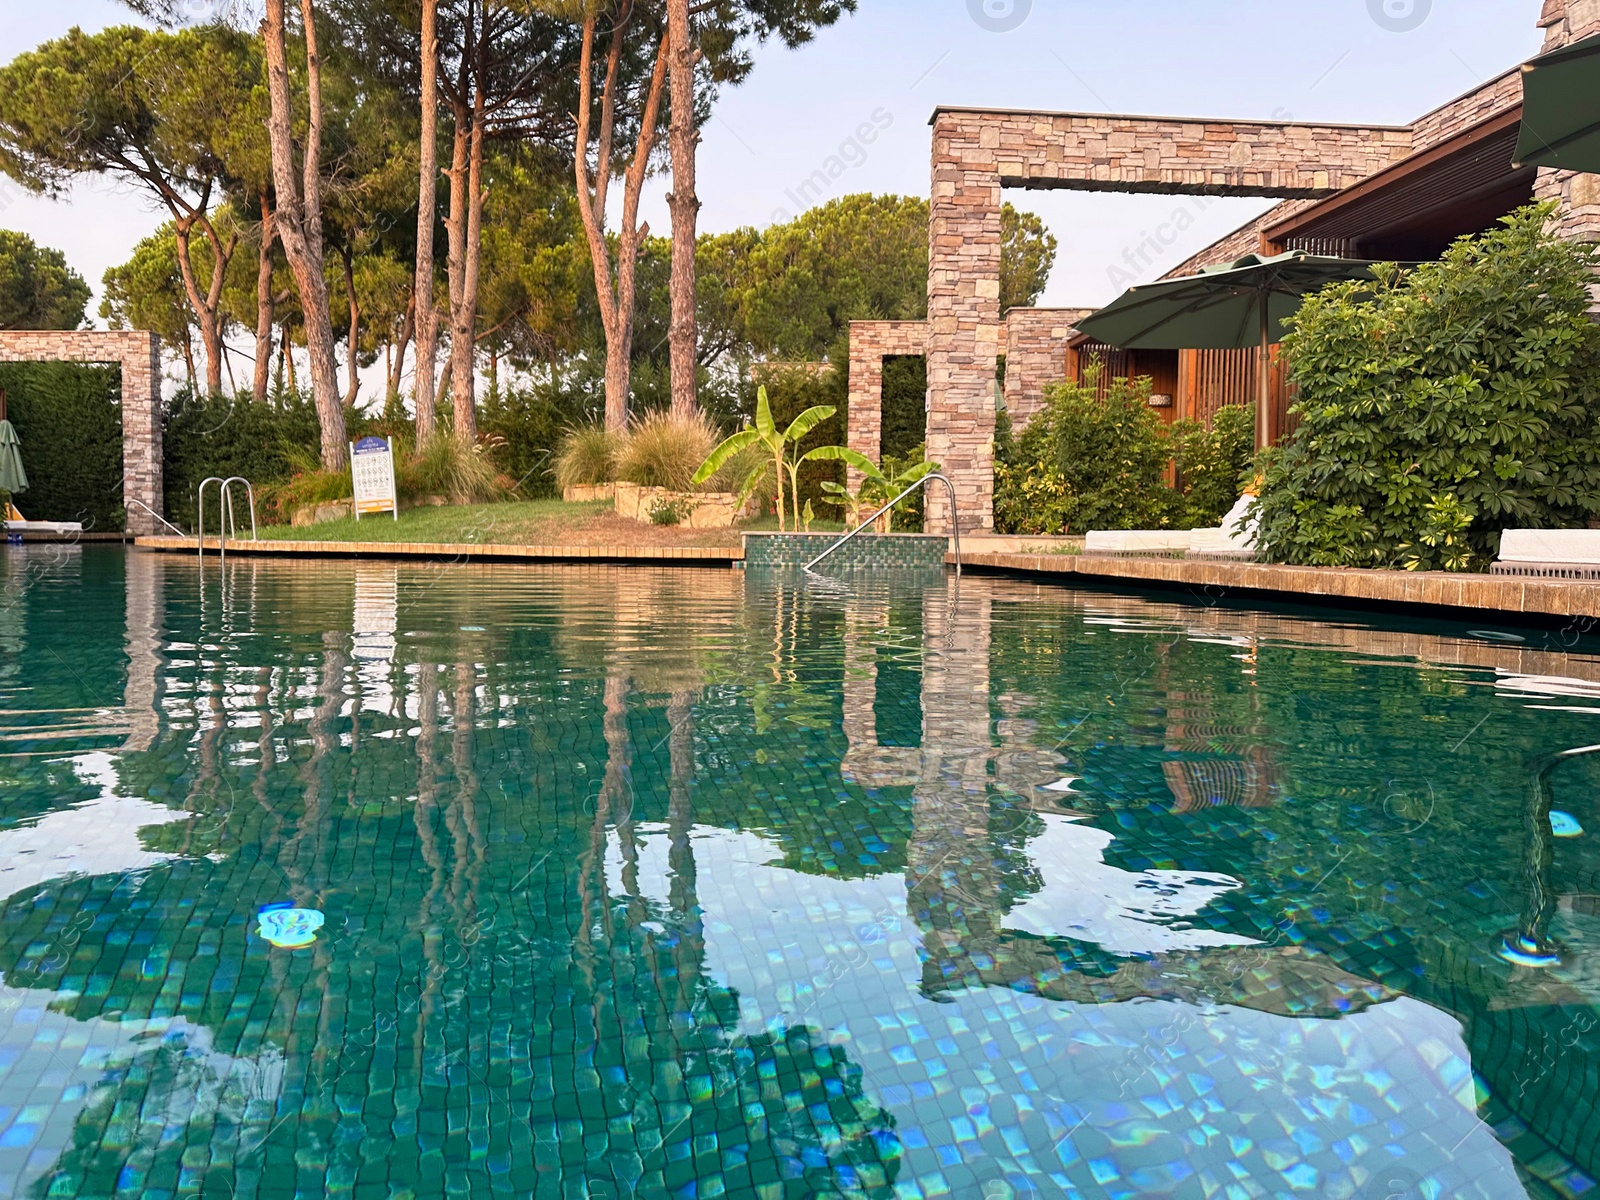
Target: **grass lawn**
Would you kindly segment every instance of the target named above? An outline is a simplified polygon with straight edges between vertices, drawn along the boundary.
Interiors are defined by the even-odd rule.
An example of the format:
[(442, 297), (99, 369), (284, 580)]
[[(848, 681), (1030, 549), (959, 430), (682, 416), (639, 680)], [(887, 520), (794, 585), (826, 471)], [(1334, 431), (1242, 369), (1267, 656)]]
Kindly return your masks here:
[(647, 525), (617, 517), (610, 502), (568, 503), (557, 499), (493, 504), (415, 508), (401, 511), (398, 521), (387, 515), (365, 517), (358, 522), (351, 516), (306, 527), (273, 526), (260, 529), (263, 539), (287, 540), (567, 546), (739, 546), (740, 530), (699, 530)]

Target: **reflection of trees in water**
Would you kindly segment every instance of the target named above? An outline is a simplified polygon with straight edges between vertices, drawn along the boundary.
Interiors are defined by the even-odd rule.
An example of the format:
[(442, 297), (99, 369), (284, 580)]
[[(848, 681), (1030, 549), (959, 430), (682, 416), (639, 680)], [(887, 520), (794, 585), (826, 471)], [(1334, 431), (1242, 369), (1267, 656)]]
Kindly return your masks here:
[[(198, 1086), (177, 1042), (159, 1065), (108, 1074), (57, 1168), (59, 1186), (127, 1167), (155, 1188), (179, 1177), (186, 1145), (208, 1146), (203, 1186), (247, 1194), (316, 1162), (331, 1187), (357, 1184), (374, 1163), (415, 1179), (418, 1192), (488, 1188), (484, 1160), (513, 1162), (524, 1187), (585, 1174), (597, 1133), (611, 1133), (604, 1174), (642, 1194), (696, 1166), (695, 1141), (716, 1134), (736, 1194), (740, 1158), (793, 1190), (856, 1184), (878, 1196), (893, 1177), (895, 1140), (842, 1048), (806, 1026), (749, 1035), (736, 1027), (738, 999), (706, 976), (692, 841), (700, 689), (695, 631), (652, 648), (651, 633), (682, 598), (676, 582), (655, 610), (634, 591), (612, 606), (623, 628), (608, 634), (604, 616), (618, 592), (610, 581), (559, 602), (583, 634), (564, 661), (516, 666), (494, 623), (463, 597), (429, 597), (438, 627), (420, 644), (397, 640), (390, 669), (352, 660), (350, 639), (331, 618), (299, 617), (304, 629), (168, 658), (153, 739), (122, 764), (123, 788), (192, 807), (196, 818), (152, 831), (148, 840), (189, 857), (129, 878), (61, 881), (14, 898), (0, 918), (0, 960), (15, 983), (53, 991), (78, 1019), (178, 1015), (212, 1029), (217, 1046), (277, 1067), (282, 1089), (243, 1116), (223, 1103), (216, 1118), (197, 1110), (187, 1129), (160, 1097)], [(327, 912), (328, 923), (313, 948), (273, 952), (251, 936), (256, 908), (282, 898)], [(664, 901), (644, 900), (637, 847), (664, 822), (668, 881)], [(27, 950), (84, 910), (95, 918), (73, 953), (43, 970)], [(589, 811), (573, 812), (586, 764), (606, 764)], [(602, 676), (588, 669), (596, 633), (614, 649)], [(607, 879), (605, 852), (614, 843), (623, 863), (620, 891)], [(483, 631), (470, 638), (453, 632), (468, 620)]]

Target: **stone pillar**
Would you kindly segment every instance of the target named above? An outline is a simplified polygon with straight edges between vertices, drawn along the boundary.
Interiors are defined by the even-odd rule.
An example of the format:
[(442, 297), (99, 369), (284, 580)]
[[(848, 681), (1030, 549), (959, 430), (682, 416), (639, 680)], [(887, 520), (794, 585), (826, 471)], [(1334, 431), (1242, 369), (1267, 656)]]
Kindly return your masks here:
[[(122, 386), (122, 420), (124, 451), (124, 500), (137, 500), (155, 513), (164, 512), (163, 437), (160, 407), (160, 386), (161, 370), (159, 344), (156, 334), (139, 331), (125, 335), (131, 343), (121, 362)], [(161, 532), (161, 527), (150, 511), (126, 503), (126, 528), (128, 532), (143, 535)]]
[[(998, 158), (999, 130), (976, 114), (941, 111), (934, 116), (930, 226), (927, 454), (955, 484), (962, 530), (983, 533), (993, 529), (993, 446), (997, 355), (1000, 342), (1001, 187)], [(940, 490), (929, 489), (924, 529), (931, 533), (948, 533), (951, 527), (947, 496)]]
[[(881, 466), (883, 352), (877, 339), (868, 336), (861, 323), (852, 323), (850, 347), (847, 422), (847, 446)], [(853, 493), (859, 489), (864, 478), (861, 472), (853, 468), (847, 468), (847, 486)]]

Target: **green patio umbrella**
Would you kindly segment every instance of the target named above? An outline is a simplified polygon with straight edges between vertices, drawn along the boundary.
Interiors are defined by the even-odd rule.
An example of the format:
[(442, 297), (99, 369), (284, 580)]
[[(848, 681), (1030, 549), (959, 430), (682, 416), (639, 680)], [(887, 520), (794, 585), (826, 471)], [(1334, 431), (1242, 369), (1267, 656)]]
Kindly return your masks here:
[(1585, 172), (1600, 172), (1600, 35), (1595, 35), (1533, 59), (1522, 66), (1523, 118), (1514, 160), (1517, 166), (1543, 166)]
[(22, 464), (19, 439), (13, 426), (6, 418), (6, 398), (4, 389), (0, 389), (0, 491), (15, 493), (28, 489), (28, 480)]
[(1332, 282), (1370, 277), (1371, 262), (1292, 251), (1279, 256), (1248, 255), (1230, 264), (1204, 269), (1200, 273), (1131, 288), (1111, 304), (1078, 323), (1077, 329), (1104, 343), (1123, 349), (1246, 349), (1259, 347), (1257, 441), (1264, 446), (1270, 439), (1269, 389), (1270, 381), (1269, 347), (1281, 337), (1283, 322), (1294, 315), (1307, 295)]

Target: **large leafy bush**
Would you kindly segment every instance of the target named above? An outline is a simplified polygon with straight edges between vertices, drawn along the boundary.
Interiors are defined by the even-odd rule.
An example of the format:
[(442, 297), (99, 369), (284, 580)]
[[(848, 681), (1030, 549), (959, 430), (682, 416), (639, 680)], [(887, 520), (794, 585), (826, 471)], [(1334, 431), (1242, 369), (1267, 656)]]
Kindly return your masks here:
[(1490, 233), (1457, 242), (1440, 261), (1408, 271), (1380, 271), (1384, 281), (1333, 285), (1307, 300), (1284, 344), (1299, 397), (1300, 426), (1282, 450), (1268, 457), (1261, 509), (1264, 549), (1276, 560), (1311, 564), (1465, 570), (1494, 556), (1502, 528), (1584, 526), (1600, 511), (1600, 331), (1589, 313), (1598, 249), (1590, 244), (1561, 240), (1545, 230), (1551, 206), (1521, 209)]
[[(1240, 476), (1251, 460), (1253, 408), (1223, 409), (1210, 430), (1189, 421), (1166, 426), (1149, 406), (1151, 380), (1113, 378), (1103, 399), (1098, 395), (1099, 378), (1092, 367), (1081, 383), (1064, 382), (1047, 387), (1045, 405), (1015, 438), (1003, 419), (996, 434), (996, 528), (1005, 533), (1049, 534), (1080, 533), (1093, 529), (1184, 529), (1216, 524), (1239, 496)], [(1166, 484), (1168, 466), (1176, 463), (1178, 487)]]

